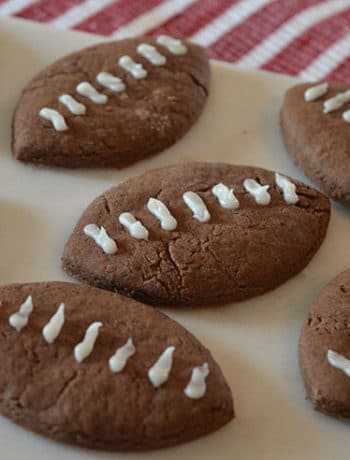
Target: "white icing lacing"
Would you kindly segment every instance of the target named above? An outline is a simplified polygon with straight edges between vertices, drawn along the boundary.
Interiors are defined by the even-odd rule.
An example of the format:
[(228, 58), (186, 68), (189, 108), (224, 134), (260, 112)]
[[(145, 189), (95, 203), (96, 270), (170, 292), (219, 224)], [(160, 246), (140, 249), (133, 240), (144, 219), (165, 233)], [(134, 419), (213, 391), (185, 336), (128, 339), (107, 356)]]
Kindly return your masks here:
[(57, 111), (53, 109), (45, 107), (44, 106), (39, 112), (40, 117), (47, 120), (51, 122), (53, 126), (56, 131), (64, 131), (68, 129), (68, 127), (63, 116)]
[(226, 209), (237, 209), (239, 206), (239, 202), (237, 198), (235, 196), (233, 192), (233, 189), (228, 188), (227, 186), (221, 183), (219, 183), (212, 187), (212, 192), (214, 195), (218, 200), (221, 206), (222, 207)]
[(148, 230), (144, 227), (140, 221), (136, 220), (134, 216), (130, 213), (129, 212), (125, 212), (119, 215), (119, 222), (128, 230), (131, 236), (137, 239), (141, 239), (148, 240), (149, 234)]
[(66, 94), (62, 94), (58, 99), (61, 103), (67, 107), (69, 111), (75, 115), (84, 115), (86, 112), (86, 107), (85, 105), (80, 103), (71, 96), (72, 95)]
[(90, 355), (93, 349), (98, 336), (100, 327), (103, 325), (101, 322), (93, 322), (87, 329), (85, 333), (84, 339), (80, 343), (75, 346), (74, 351), (74, 356), (77, 362), (81, 362)]
[(138, 45), (137, 50), (138, 53), (150, 62), (155, 66), (161, 66), (165, 64), (166, 62), (166, 57), (159, 53), (157, 49), (153, 46), (148, 44), (143, 43), (143, 44)]
[(147, 76), (147, 72), (140, 63), (136, 63), (130, 56), (121, 56), (118, 62), (121, 67), (126, 71), (130, 73), (134, 78), (138, 79), (142, 79), (146, 77)]
[(262, 205), (267, 205), (271, 202), (271, 197), (267, 190), (270, 189), (268, 185), (261, 186), (256, 180), (252, 179), (245, 179), (243, 183), (243, 185), (246, 191), (253, 196), (257, 204)]
[(61, 303), (56, 312), (50, 319), (48, 323), (43, 327), (42, 333), (44, 338), (49, 344), (53, 343), (60, 333), (62, 328), (64, 324), (64, 303)]
[(10, 316), (9, 319), (9, 324), (19, 332), (22, 329), (28, 324), (29, 317), (33, 310), (33, 304), (31, 295), (29, 295), (26, 299), (24, 303), (20, 305), (20, 307), (18, 311)]
[(96, 78), (97, 82), (114, 92), (121, 92), (125, 90), (125, 85), (121, 79), (108, 72), (100, 72), (97, 76)]
[(175, 230), (177, 226), (177, 222), (175, 218), (174, 218), (165, 204), (159, 200), (154, 198), (149, 198), (147, 205), (147, 208), (151, 214), (155, 216), (159, 220), (161, 224), (161, 228), (164, 230), (169, 231)]
[(314, 101), (326, 94), (328, 90), (328, 83), (321, 83), (321, 84), (310, 87), (304, 92), (304, 97), (305, 101), (309, 102)]
[(109, 367), (112, 373), (117, 373), (123, 371), (129, 358), (134, 355), (136, 350), (134, 346), (131, 338), (129, 338), (127, 342), (121, 347), (117, 349), (115, 353), (109, 360)]
[(88, 98), (88, 99), (97, 104), (106, 104), (106, 103), (108, 99), (106, 95), (98, 92), (89, 82), (81, 82), (76, 86), (76, 91), (81, 95)]
[(117, 244), (112, 238), (111, 239), (102, 225), (100, 229), (96, 224), (89, 224), (84, 227), (84, 233), (95, 241), (98, 246), (107, 254), (112, 255), (117, 252)]
[(345, 121), (349, 123), (350, 123), (350, 110), (346, 110), (348, 111), (343, 112), (342, 116), (344, 120)]
[(149, 379), (154, 387), (157, 388), (167, 381), (172, 367), (173, 359), (173, 355), (175, 348), (174, 346), (169, 346), (165, 350), (152, 367), (149, 369), (148, 374)]
[(166, 35), (161, 35), (156, 38), (157, 43), (163, 46), (168, 49), (168, 51), (175, 55), (182, 55), (186, 54), (187, 50), (187, 47), (183, 44), (181, 40), (175, 39)]
[(285, 202), (289, 204), (294, 204), (298, 202), (299, 200), (298, 196), (296, 192), (296, 186), (287, 178), (277, 173), (275, 173), (275, 177), (276, 185), (280, 188), (282, 189)]
[(339, 93), (335, 96), (324, 101), (324, 113), (327, 113), (336, 110), (340, 108), (346, 103), (350, 101), (350, 90), (348, 90), (348, 91), (340, 93)]
[(210, 214), (204, 202), (200, 196), (194, 192), (188, 191), (183, 194), (183, 199), (186, 204), (191, 210), (193, 213), (193, 217), (202, 223), (206, 222), (210, 220)]
[(194, 399), (198, 399), (202, 398), (205, 394), (206, 390), (206, 384), (205, 380), (209, 373), (209, 368), (208, 363), (204, 363), (202, 366), (193, 368), (191, 378), (189, 382), (184, 391), (187, 397)]
[(334, 367), (342, 371), (349, 377), (350, 377), (350, 360), (345, 357), (342, 355), (332, 350), (328, 350), (327, 355), (327, 359), (330, 364)]

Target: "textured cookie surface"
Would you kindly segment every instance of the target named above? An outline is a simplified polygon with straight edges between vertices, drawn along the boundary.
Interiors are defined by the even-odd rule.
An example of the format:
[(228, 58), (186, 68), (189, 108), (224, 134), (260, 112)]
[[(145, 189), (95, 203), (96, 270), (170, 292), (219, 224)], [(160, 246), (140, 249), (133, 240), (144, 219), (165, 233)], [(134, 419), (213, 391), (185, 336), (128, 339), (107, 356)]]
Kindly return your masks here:
[[(61, 59), (40, 72), (23, 91), (15, 112), (13, 123), (13, 154), (19, 161), (64, 167), (97, 167), (114, 166), (121, 167), (158, 152), (173, 144), (186, 133), (199, 116), (207, 97), (209, 81), (209, 65), (205, 50), (197, 45), (186, 43), (186, 52), (180, 55), (171, 53), (167, 47), (158, 44), (155, 38), (139, 38), (106, 43), (82, 50)], [(40, 117), (39, 112), (44, 107), (54, 109), (64, 117), (67, 129), (58, 132), (49, 120)], [(108, 97), (106, 103), (96, 103), (77, 92), (77, 86), (82, 82), (88, 82), (100, 93)], [(167, 61), (161, 65), (154, 65), (136, 50), (140, 44), (152, 45)], [(97, 77), (103, 71), (121, 79), (126, 88), (122, 91), (114, 91), (97, 81)], [(138, 79), (117, 62), (123, 56), (129, 56), (146, 71), (147, 75)], [(58, 98), (63, 94), (67, 94), (86, 107), (86, 114), (74, 115)]]
[[(299, 361), (308, 397), (311, 401), (315, 409), (332, 416), (350, 420), (350, 270), (340, 274), (324, 288), (321, 294), (312, 307), (304, 324), (299, 341)], [(334, 366), (339, 364), (341, 368)]]
[(324, 102), (349, 88), (345, 85), (337, 84), (329, 85), (328, 91), (314, 101), (307, 102), (304, 98), (305, 91), (315, 84), (306, 83), (292, 87), (286, 93), (281, 113), (281, 124), (284, 141), (287, 149), (297, 165), (302, 169), (305, 174), (321, 187), (326, 194), (350, 207), (350, 124), (343, 119), (343, 113), (350, 109), (350, 101), (333, 111), (324, 114)]
[[(206, 349), (188, 332), (181, 326), (156, 310), (116, 294), (90, 287), (59, 282), (8, 285), (0, 288), (1, 307), (0, 312), (0, 412), (24, 427), (54, 439), (83, 446), (113, 450), (157, 448), (183, 442), (215, 430), (233, 418), (233, 406), (231, 394), (220, 369)], [(148, 377), (148, 371), (168, 346), (174, 346), (173, 361), (168, 379), (156, 389)], [(184, 393), (194, 367), (202, 365), (207, 362), (209, 373), (205, 380), (206, 388), (201, 399), (193, 399)], [(102, 322), (98, 336), (89, 355), (81, 362), (76, 361), (74, 352), (76, 345), (82, 341), (87, 327), (95, 322)], [(124, 345), (128, 338), (132, 339), (136, 352), (127, 360), (125, 368), (119, 373), (110, 372), (109, 359), (119, 347)], [(55, 313), (60, 303), (64, 303), (64, 323), (53, 343), (47, 343), (41, 331)], [(33, 309), (27, 324), (19, 332), (9, 323), (30, 294), (32, 298)]]
[[(281, 189), (277, 186), (274, 172), (255, 167), (195, 162), (151, 171), (112, 188), (96, 199), (84, 212), (66, 245), (63, 256), (63, 268), (69, 274), (83, 281), (107, 289), (118, 291), (153, 304), (201, 304), (232, 300), (236, 301), (257, 295), (277, 286), (302, 269), (310, 260), (320, 245), (325, 235), (330, 213), (329, 200), (317, 191), (299, 182), (290, 180), (295, 184), (298, 202), (289, 205), (285, 200)], [(163, 230), (158, 219), (148, 211), (147, 204), (150, 197), (156, 198), (165, 204), (178, 223), (174, 231)], [(95, 241), (84, 233), (84, 228), (91, 223), (106, 229), (107, 233), (117, 244), (119, 250), (111, 255), (105, 253)], [(127, 210), (149, 230), (148, 240), (135, 239), (124, 226), (119, 223), (119, 215)], [(193, 217), (193, 211), (184, 203), (183, 194), (189, 191), (197, 193), (202, 199), (211, 217), (203, 223)], [(219, 183), (233, 189), (239, 204), (238, 209), (224, 209), (214, 195), (211, 188)], [(258, 204), (253, 196), (243, 187), (246, 178), (256, 179), (258, 188), (269, 186), (270, 203), (266, 205)]]

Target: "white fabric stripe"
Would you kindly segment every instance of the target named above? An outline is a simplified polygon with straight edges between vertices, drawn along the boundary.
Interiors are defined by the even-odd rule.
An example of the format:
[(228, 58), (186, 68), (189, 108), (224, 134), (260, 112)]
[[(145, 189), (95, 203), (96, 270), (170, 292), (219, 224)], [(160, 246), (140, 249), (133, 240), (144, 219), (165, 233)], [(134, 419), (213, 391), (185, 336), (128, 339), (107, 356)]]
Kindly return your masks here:
[(4, 3), (4, 4), (0, 6), (0, 15), (13, 15), (30, 5), (38, 2), (40, 0), (9, 0)]
[(342, 38), (337, 41), (326, 50), (307, 67), (297, 75), (302, 79), (307, 80), (321, 80), (334, 70), (341, 62), (350, 56), (350, 34), (347, 34)]
[(77, 24), (83, 21), (93, 15), (97, 13), (105, 7), (116, 1), (114, 0), (85, 0), (84, 2), (78, 5), (74, 6), (61, 15), (53, 19), (50, 23), (51, 24), (59, 28), (68, 28), (73, 27)]
[(204, 46), (209, 46), (218, 40), (222, 36), (235, 26), (243, 21), (265, 5), (272, 2), (269, 0), (241, 0), (240, 2), (230, 7), (224, 13), (195, 33), (190, 39)]
[(197, 0), (167, 0), (150, 10), (140, 15), (124, 26), (116, 30), (111, 36), (112, 37), (117, 39), (137, 35), (141, 35), (158, 26), (180, 12), (191, 4)]
[(346, 0), (328, 0), (308, 8), (293, 17), (285, 23), (276, 31), (258, 45), (250, 52), (235, 63), (243, 67), (257, 68), (262, 66), (286, 47), (295, 39), (312, 26), (318, 22), (342, 10), (349, 8), (349, 2)]

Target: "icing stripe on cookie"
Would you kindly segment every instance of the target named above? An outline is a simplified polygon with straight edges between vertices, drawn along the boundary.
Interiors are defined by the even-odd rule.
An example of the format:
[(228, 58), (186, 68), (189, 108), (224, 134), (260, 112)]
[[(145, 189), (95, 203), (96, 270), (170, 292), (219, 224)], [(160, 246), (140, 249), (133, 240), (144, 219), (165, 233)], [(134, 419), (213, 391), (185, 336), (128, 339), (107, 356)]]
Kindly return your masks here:
[(48, 323), (43, 327), (42, 333), (44, 338), (49, 344), (53, 343), (60, 333), (62, 328), (64, 324), (64, 303), (61, 303), (56, 312), (50, 319)]
[(350, 110), (346, 110), (348, 111), (343, 112), (342, 116), (344, 120), (345, 121), (349, 123), (350, 123)]
[(67, 94), (62, 94), (58, 99), (61, 103), (67, 107), (69, 111), (75, 115), (84, 115), (86, 112), (86, 105), (82, 104), (72, 97), (71, 95)]
[(334, 367), (342, 371), (349, 377), (350, 377), (350, 360), (345, 357), (342, 355), (332, 350), (328, 350), (327, 355), (327, 359), (330, 364)]
[(102, 250), (107, 254), (112, 255), (117, 252), (117, 244), (112, 238), (111, 239), (102, 225), (100, 229), (96, 224), (89, 224), (84, 227), (84, 232), (87, 236), (91, 237)]
[(183, 44), (181, 40), (175, 39), (166, 35), (161, 35), (156, 38), (157, 43), (164, 47), (168, 49), (168, 51), (175, 55), (183, 55), (187, 53), (187, 47)]
[(290, 204), (294, 204), (298, 202), (299, 200), (298, 196), (296, 192), (296, 186), (289, 179), (284, 176), (277, 173), (275, 173), (275, 181), (277, 186), (281, 189), (282, 189), (284, 199), (286, 203)]
[(33, 310), (33, 306), (32, 297), (30, 294), (22, 304), (21, 304), (19, 309), (16, 313), (12, 314), (9, 318), (9, 324), (19, 332), (22, 329), (28, 324), (30, 314), (31, 314)]
[(146, 77), (147, 76), (147, 72), (140, 63), (136, 63), (130, 56), (121, 56), (118, 62), (121, 67), (126, 71), (130, 73), (134, 78), (138, 79), (142, 79)]
[(190, 380), (184, 391), (187, 397), (194, 399), (198, 399), (202, 398), (205, 394), (206, 390), (206, 384), (205, 380), (209, 373), (209, 368), (208, 363), (204, 363), (202, 366), (193, 368)]
[(152, 367), (149, 369), (148, 374), (149, 379), (154, 387), (157, 388), (167, 381), (172, 367), (173, 361), (173, 355), (175, 348), (174, 346), (169, 346), (165, 350)]
[(340, 93), (339, 93), (335, 96), (324, 101), (324, 108), (323, 112), (326, 113), (336, 110), (340, 108), (346, 103), (350, 101), (350, 90), (348, 90), (348, 91)]
[(74, 351), (74, 356), (77, 362), (81, 362), (91, 354), (98, 336), (100, 327), (103, 325), (101, 322), (93, 322), (87, 329), (84, 336), (83, 340), (75, 346)]
[(243, 185), (246, 191), (253, 196), (257, 204), (262, 205), (267, 205), (271, 202), (271, 197), (267, 190), (268, 190), (269, 186), (267, 185), (261, 186), (256, 180), (252, 179), (245, 179), (243, 183)]
[(188, 191), (183, 194), (183, 199), (186, 205), (190, 208), (193, 213), (193, 217), (202, 223), (206, 222), (210, 220), (210, 214), (204, 202), (200, 196), (194, 192)]
[(159, 53), (157, 49), (153, 46), (148, 44), (142, 44), (138, 45), (137, 50), (137, 52), (155, 66), (161, 66), (165, 64), (166, 62), (166, 57)]
[(125, 85), (121, 79), (108, 72), (101, 72), (97, 75), (96, 79), (98, 83), (114, 92), (121, 92), (125, 90)]
[(212, 191), (213, 195), (217, 198), (221, 206), (222, 207), (226, 209), (237, 209), (239, 206), (239, 202), (233, 192), (233, 189), (228, 188), (227, 186), (221, 183), (219, 183), (212, 187)]
[(68, 129), (68, 127), (63, 116), (57, 111), (53, 109), (45, 107), (44, 106), (39, 112), (40, 117), (47, 120), (51, 122), (53, 126), (56, 131), (64, 131)]
[(131, 236), (137, 239), (141, 239), (148, 240), (149, 234), (148, 230), (144, 227), (140, 221), (136, 220), (134, 216), (130, 213), (129, 212), (125, 212), (119, 215), (119, 222), (128, 230)]
[(177, 226), (177, 222), (175, 218), (174, 218), (165, 204), (159, 200), (154, 198), (149, 198), (147, 205), (147, 208), (151, 214), (153, 214), (160, 222), (162, 230), (170, 231), (175, 230)]
[(114, 373), (118, 373), (122, 371), (125, 367), (129, 358), (134, 355), (136, 350), (134, 346), (131, 338), (129, 338), (127, 342), (121, 347), (117, 349), (115, 353), (109, 360), (109, 366), (110, 370)]
[(304, 93), (304, 97), (305, 101), (309, 102), (314, 101), (326, 94), (328, 90), (328, 83), (321, 83), (321, 84), (314, 86), (308, 88)]
[(86, 82), (81, 82), (76, 86), (76, 91), (81, 95), (87, 98), (93, 102), (97, 104), (106, 104), (106, 103), (108, 99), (106, 95), (98, 92), (90, 83)]

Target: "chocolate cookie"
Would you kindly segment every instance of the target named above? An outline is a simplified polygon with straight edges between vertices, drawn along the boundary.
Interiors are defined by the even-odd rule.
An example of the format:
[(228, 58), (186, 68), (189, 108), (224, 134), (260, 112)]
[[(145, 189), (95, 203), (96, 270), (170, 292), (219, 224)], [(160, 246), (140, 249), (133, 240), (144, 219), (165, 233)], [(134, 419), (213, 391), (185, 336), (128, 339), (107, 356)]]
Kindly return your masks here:
[(191, 43), (184, 43), (166, 36), (154, 38), (144, 37), (100, 44), (74, 53), (57, 61), (39, 73), (24, 89), (15, 111), (13, 123), (13, 153), (15, 158), (24, 162), (71, 168), (82, 167), (122, 167), (158, 152), (173, 144), (187, 132), (197, 119), (207, 98), (210, 74), (208, 60), (205, 50), (199, 46)]
[(299, 182), (260, 168), (210, 163), (189, 163), (150, 171), (112, 188), (93, 201), (83, 214), (66, 245), (63, 256), (63, 268), (67, 273), (84, 282), (132, 296), (152, 304), (206, 304), (224, 301), (237, 301), (260, 294), (279, 285), (304, 268), (318, 249), (325, 235), (330, 213), (329, 200), (317, 191)]
[(325, 83), (317, 85), (308, 83), (297, 85), (288, 90), (285, 96), (281, 114), (281, 124), (284, 141), (288, 151), (296, 163), (308, 177), (312, 179), (326, 194), (350, 207), (350, 93), (346, 84), (329, 84)]
[(0, 312), (0, 412), (24, 427), (56, 440), (88, 447), (112, 450), (151, 449), (181, 443), (206, 434), (229, 422), (234, 416), (232, 397), (221, 371), (209, 352), (183, 327), (156, 310), (116, 294), (86, 286), (57, 282), (8, 285), (0, 288), (1, 307)]
[(325, 287), (311, 309), (301, 332), (299, 343), (299, 360), (302, 374), (307, 392), (308, 399), (310, 399), (315, 409), (329, 415), (350, 420), (350, 269), (339, 275)]

